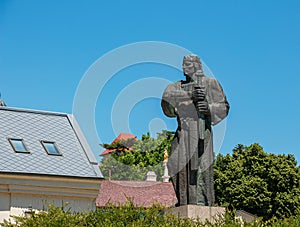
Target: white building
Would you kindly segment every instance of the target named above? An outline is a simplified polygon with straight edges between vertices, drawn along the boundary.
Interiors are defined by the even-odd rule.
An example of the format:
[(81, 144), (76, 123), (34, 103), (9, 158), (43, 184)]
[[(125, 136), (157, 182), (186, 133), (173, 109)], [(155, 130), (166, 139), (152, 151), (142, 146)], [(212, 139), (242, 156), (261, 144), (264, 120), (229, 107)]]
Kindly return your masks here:
[(68, 203), (71, 208), (76, 211), (94, 209), (100, 185), (100, 181), (103, 177), (99, 169), (98, 164), (89, 146), (76, 121), (72, 115), (65, 114), (5, 107), (0, 106), (0, 223), (4, 219), (8, 219), (10, 215), (23, 215), (29, 208), (40, 210), (46, 207), (48, 202), (60, 206), (64, 203)]

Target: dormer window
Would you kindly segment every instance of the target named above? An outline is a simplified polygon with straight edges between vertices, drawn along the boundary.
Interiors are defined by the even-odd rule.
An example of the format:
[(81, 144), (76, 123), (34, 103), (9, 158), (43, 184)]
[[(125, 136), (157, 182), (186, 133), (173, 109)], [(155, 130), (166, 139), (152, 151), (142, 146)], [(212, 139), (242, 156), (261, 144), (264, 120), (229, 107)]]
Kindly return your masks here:
[(16, 153), (30, 153), (25, 144), (24, 143), (23, 139), (19, 139), (9, 138), (8, 140), (11, 145), (13, 149)]
[(62, 155), (57, 146), (55, 143), (56, 142), (46, 141), (41, 141), (42, 144), (44, 148), (47, 153), (47, 154), (52, 155)]

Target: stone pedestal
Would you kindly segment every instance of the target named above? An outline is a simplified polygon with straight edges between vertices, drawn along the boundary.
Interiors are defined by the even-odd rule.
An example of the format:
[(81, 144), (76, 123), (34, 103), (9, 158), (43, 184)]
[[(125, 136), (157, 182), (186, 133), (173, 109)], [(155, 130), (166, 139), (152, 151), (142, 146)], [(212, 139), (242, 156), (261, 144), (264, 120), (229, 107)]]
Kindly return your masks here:
[(215, 220), (225, 215), (225, 208), (221, 207), (211, 207), (205, 206), (189, 205), (185, 205), (183, 206), (177, 207), (169, 209), (167, 212), (180, 217), (181, 218), (188, 218), (195, 219), (199, 218), (203, 223), (207, 220), (213, 223), (214, 221)]

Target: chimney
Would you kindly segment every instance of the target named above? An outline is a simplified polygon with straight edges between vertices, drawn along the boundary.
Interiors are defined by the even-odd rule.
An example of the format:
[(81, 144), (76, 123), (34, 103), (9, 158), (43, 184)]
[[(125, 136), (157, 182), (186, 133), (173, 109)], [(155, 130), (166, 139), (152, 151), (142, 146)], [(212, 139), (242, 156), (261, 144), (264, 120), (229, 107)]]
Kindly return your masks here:
[(150, 171), (148, 171), (146, 179), (146, 181), (151, 181), (156, 182), (157, 176), (155, 173), (156, 172)]

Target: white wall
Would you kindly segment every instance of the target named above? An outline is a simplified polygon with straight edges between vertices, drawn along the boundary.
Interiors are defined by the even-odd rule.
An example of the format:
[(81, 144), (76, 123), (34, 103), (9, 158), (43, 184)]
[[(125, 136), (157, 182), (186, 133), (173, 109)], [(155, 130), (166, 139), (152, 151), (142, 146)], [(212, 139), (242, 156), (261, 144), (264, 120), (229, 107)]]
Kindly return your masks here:
[(77, 198), (67, 197), (63, 197), (43, 196), (39, 196), (24, 194), (18, 194), (14, 195), (14, 193), (11, 197), (11, 207), (18, 208), (30, 208), (30, 207), (34, 209), (41, 210), (46, 209), (47, 211), (48, 204), (52, 204), (56, 206), (60, 207), (64, 204), (69, 203), (68, 204), (67, 208), (71, 208), (71, 211), (74, 211), (78, 212), (79, 211), (95, 209), (95, 199)]
[(8, 219), (10, 214), (10, 198), (9, 194), (4, 194), (0, 193), (0, 222), (4, 221), (2, 220), (4, 219)]
[(11, 215), (16, 216), (24, 215), (24, 211), (31, 208), (35, 210), (48, 210), (48, 205), (51, 204), (60, 207), (64, 204), (68, 203), (65, 209), (71, 208), (71, 211), (79, 212), (82, 211), (95, 210), (95, 199), (78, 198), (66, 197), (60, 197), (46, 196), (38, 195), (40, 196), (25, 194), (6, 194), (0, 193), (0, 222), (3, 222), (4, 219), (8, 219)]
[(96, 209), (96, 200), (100, 186), (100, 180), (96, 179), (88, 179), (66, 178), (68, 179), (43, 177), (5, 176), (0, 175), (0, 222), (3, 222), (4, 219), (8, 219), (10, 215), (24, 215), (24, 210), (31, 208), (37, 210), (47, 210), (49, 203), (60, 207), (66, 203), (70, 204), (65, 208), (71, 208), (71, 211), (87, 211)]

